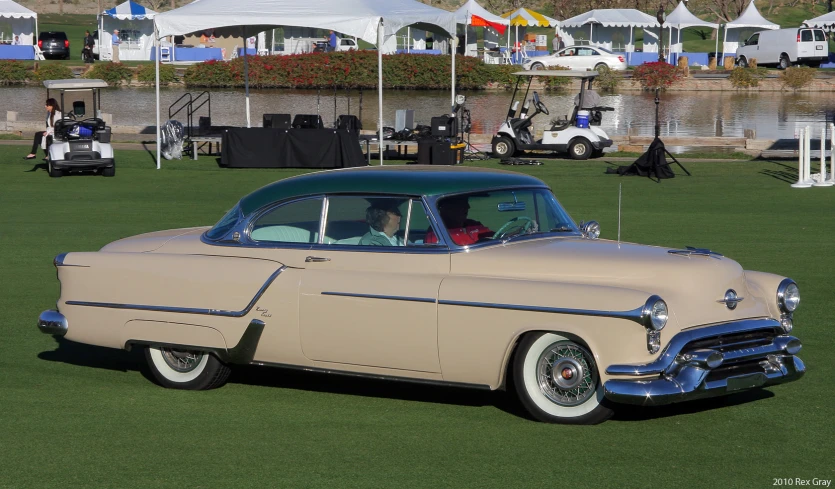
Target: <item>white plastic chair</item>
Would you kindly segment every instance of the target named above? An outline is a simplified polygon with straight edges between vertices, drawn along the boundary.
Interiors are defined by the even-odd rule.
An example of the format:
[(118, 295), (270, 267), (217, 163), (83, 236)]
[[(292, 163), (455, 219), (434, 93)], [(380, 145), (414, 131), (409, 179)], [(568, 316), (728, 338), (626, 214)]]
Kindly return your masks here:
[(35, 60), (45, 60), (45, 58), (43, 52), (40, 47), (36, 44), (32, 45), (34, 46)]
[(238, 58), (238, 45), (235, 45), (233, 49), (229, 59), (234, 59)]
[(172, 62), (171, 55), (171, 47), (169, 46), (160, 46), (160, 62), (163, 63), (170, 63)]

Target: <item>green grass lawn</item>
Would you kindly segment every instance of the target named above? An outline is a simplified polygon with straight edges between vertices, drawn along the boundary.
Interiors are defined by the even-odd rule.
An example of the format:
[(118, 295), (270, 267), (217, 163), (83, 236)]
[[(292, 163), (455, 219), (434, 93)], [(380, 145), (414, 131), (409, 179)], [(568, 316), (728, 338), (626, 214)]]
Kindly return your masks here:
[[(791, 189), (788, 184), (796, 178), (796, 164), (768, 161), (685, 164), (694, 175), (655, 183), (645, 178), (605, 175), (606, 158), (582, 163), (548, 159), (543, 166), (511, 168), (546, 180), (575, 219), (598, 219), (605, 239), (617, 237), (618, 185), (623, 185), (622, 239), (679, 248), (688, 245), (710, 248), (738, 260), (745, 268), (783, 274), (797, 280), (804, 298), (796, 316), (795, 334), (803, 341), (808, 374), (798, 382), (735, 396), (654, 409), (625, 409), (603, 425), (584, 427), (539, 424), (523, 418), (503, 394), (334, 377), (272, 369), (238, 368), (225, 388), (204, 392), (168, 391), (148, 381), (142, 355), (57, 341), (37, 331), (37, 314), (54, 306), (60, 290), (51, 259), (61, 251), (92, 251), (115, 239), (153, 230), (212, 224), (244, 194), (275, 180), (298, 174), (299, 170), (234, 170), (218, 168), (213, 160), (163, 162), (163, 170), (155, 170), (150, 154), (138, 151), (117, 151), (117, 177), (75, 176), (53, 179), (23, 159), (24, 146), (0, 146), (0, 273), (2, 277), (0, 374), (0, 488), (288, 487), (623, 488), (771, 488), (776, 477), (834, 479), (832, 386), (835, 379), (831, 350), (833, 270), (835, 266), (835, 188)], [(499, 168), (495, 160), (478, 165)]]

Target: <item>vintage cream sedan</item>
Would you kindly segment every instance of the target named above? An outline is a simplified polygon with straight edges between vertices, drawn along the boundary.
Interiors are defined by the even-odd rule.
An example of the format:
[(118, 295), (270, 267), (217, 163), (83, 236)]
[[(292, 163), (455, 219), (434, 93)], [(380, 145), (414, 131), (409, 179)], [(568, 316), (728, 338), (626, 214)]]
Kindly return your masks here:
[(203, 389), (221, 386), (236, 363), (288, 367), (511, 391), (534, 418), (545, 422), (594, 423), (607, 419), (619, 403), (655, 405), (719, 395), (796, 380), (804, 374), (799, 340), (791, 335), (793, 312), (799, 304), (798, 288), (790, 278), (742, 269), (738, 263), (708, 250), (657, 247), (600, 240), (597, 223), (576, 225), (543, 181), (518, 173), (454, 167), (409, 167), (354, 168), (314, 173), (274, 182), (241, 199), (215, 226), (154, 232), (116, 241), (95, 252), (62, 253), (54, 259), (62, 289), (56, 309), (43, 312), (37, 324), (42, 332), (89, 344), (122, 349), (144, 348), (152, 373), (163, 387)]

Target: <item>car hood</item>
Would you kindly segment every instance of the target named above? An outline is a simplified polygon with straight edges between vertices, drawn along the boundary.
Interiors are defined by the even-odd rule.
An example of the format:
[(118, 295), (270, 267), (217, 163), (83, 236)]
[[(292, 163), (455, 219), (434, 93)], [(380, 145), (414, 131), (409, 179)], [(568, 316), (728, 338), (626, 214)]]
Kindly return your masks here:
[[(753, 296), (746, 283), (744, 270), (736, 261), (716, 255), (710, 256), (668, 253), (671, 248), (577, 238), (551, 238), (520, 241), (454, 254), (451, 261), (452, 273), (456, 275), (482, 275), (521, 278), (582, 285), (600, 286), (600, 309), (606, 309), (605, 288), (614, 287), (644, 292), (647, 298), (654, 294), (661, 296), (668, 304), (671, 316), (678, 324), (677, 329), (744, 318), (770, 316), (764, 298)], [(730, 288), (745, 299), (732, 311), (721, 301)], [(561, 297), (550, 297), (547, 306), (572, 308), (573, 304), (560, 304)], [(637, 308), (644, 304), (633, 304)]]

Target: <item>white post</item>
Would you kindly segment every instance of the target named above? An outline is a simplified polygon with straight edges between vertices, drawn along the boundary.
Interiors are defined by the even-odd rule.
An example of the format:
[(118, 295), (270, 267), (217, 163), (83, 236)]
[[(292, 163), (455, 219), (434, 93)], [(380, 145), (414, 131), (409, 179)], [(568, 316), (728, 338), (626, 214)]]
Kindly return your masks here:
[(806, 126), (805, 131), (805, 147), (806, 145), (805, 154), (805, 165), (804, 182), (811, 185), (813, 182), (811, 178), (811, 134), (812, 132), (810, 126)]
[(409, 53), (411, 48), (412, 40), (410, 28), (410, 25), (407, 29), (406, 49), (406, 52)]
[(831, 182), (835, 185), (835, 124), (829, 123), (830, 135), (830, 177), (827, 181)]
[(381, 17), (378, 27), (377, 40), (378, 62), (378, 115), (379, 119), (378, 124), (378, 145), (380, 165), (383, 165), (383, 155), (384, 151), (383, 136), (383, 86), (382, 63), (382, 53), (384, 33), (383, 30), (383, 20)]
[(455, 58), (457, 47), (457, 36), (450, 39), (450, 43), (452, 47), (451, 62), (451, 107), (455, 106), (456, 70)]
[(246, 119), (247, 124), (247, 128), (251, 128), (250, 100), (249, 93), (248, 61), (247, 50), (248, 40), (246, 36), (246, 31), (245, 27), (242, 27), (244, 59), (245, 90)]
[(810, 184), (806, 183), (804, 179), (805, 171), (805, 130), (801, 128), (799, 136), (798, 167), (798, 181), (790, 186), (796, 188), (807, 188), (811, 186)]
[[(156, 24), (154, 24), (154, 34), (156, 55), (155, 58), (155, 85), (156, 107), (156, 168), (161, 169), (161, 130), (160, 101), (160, 84), (159, 80), (160, 56), (160, 51), (159, 38)], [(100, 54), (103, 45), (101, 37), (99, 39)]]
[[(827, 187), (835, 185), (835, 181), (829, 180), (827, 178), (827, 174), (825, 156), (826, 130), (826, 125), (821, 130), (821, 138), (820, 142), (821, 146), (820, 151), (820, 180), (812, 185), (814, 186), (819, 187)], [(830, 152), (832, 149), (830, 147)]]
[[(467, 18), (466, 16), (467, 21), (464, 25), (465, 37), (464, 52), (464, 56), (469, 56), (468, 49), (468, 28), (471, 21), (469, 12), (467, 12)], [(457, 36), (454, 37), (457, 39)]]

